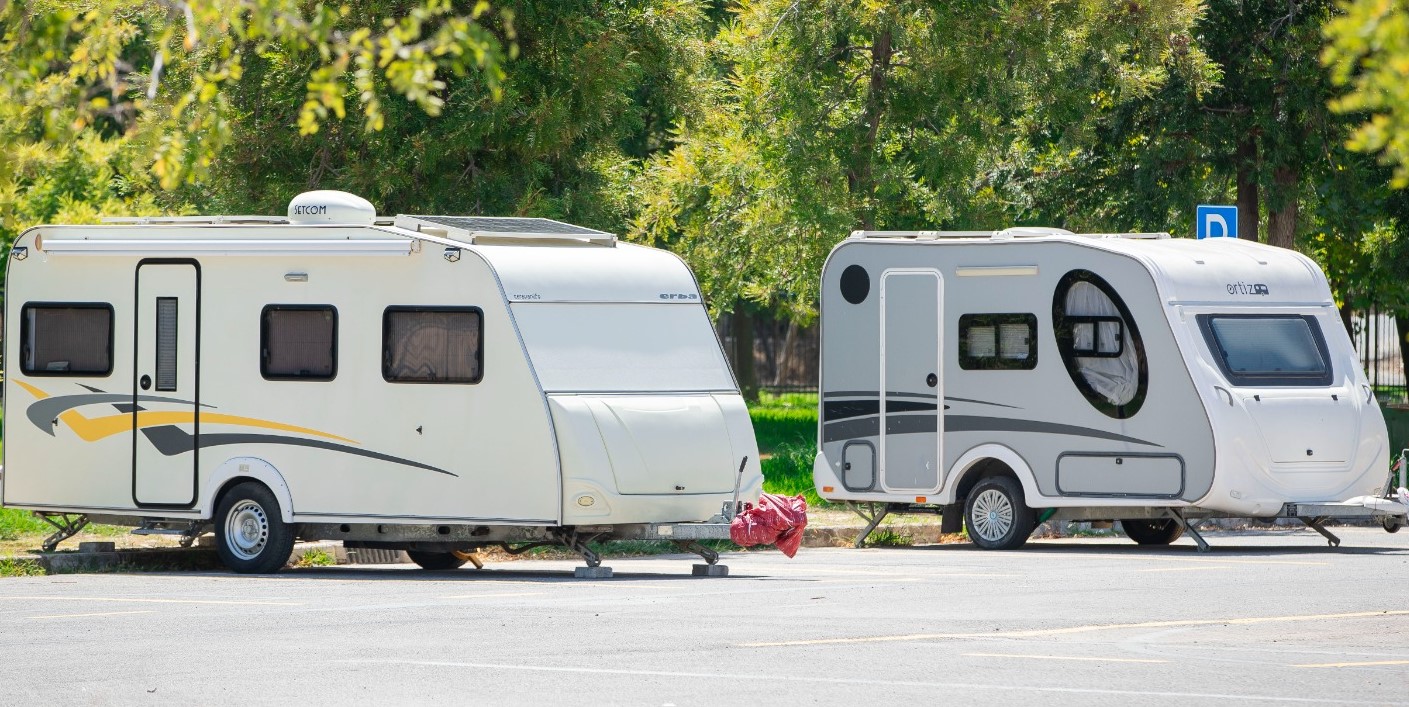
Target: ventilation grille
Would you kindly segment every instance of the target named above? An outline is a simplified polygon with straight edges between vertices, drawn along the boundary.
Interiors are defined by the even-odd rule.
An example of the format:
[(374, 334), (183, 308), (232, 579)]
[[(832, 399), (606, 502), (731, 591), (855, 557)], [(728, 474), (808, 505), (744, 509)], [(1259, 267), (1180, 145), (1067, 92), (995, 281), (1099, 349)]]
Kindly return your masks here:
[(178, 298), (164, 297), (157, 299), (156, 326), (156, 391), (170, 392), (177, 390), (177, 344)]

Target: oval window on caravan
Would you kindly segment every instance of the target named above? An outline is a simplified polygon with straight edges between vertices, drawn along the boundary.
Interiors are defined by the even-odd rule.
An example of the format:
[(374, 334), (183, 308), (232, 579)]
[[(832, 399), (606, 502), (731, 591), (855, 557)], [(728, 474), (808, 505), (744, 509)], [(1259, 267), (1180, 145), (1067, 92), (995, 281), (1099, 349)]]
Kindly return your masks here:
[(1136, 414), (1144, 402), (1148, 380), (1147, 362), (1139, 330), (1123, 300), (1105, 280), (1088, 270), (1073, 270), (1062, 277), (1055, 290), (1053, 302), (1053, 325), (1061, 358), (1075, 385), (1096, 409), (1113, 418), (1124, 419)]

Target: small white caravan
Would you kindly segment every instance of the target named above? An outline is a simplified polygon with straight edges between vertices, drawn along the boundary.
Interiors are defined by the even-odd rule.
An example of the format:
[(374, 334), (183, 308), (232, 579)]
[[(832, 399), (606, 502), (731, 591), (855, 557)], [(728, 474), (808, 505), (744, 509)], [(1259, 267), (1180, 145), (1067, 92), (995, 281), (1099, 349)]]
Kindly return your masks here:
[(1346, 333), (1324, 276), (1311, 260), (1295, 252), (1236, 239), (1172, 239), (1166, 234), (1079, 235), (1057, 229), (1012, 229), (1000, 232), (857, 232), (833, 249), (822, 274), (819, 450), (814, 468), (815, 487), (824, 499), (852, 502), (875, 526), (888, 512), (941, 511), (947, 531), (958, 532), (961, 517), (974, 543), (988, 549), (1021, 547), (1039, 519), (1120, 520), (1127, 535), (1141, 544), (1168, 544), (1187, 531), (1203, 550), (1207, 544), (1186, 521), (1210, 517), (1299, 518), (1338, 545), (1323, 523), (1332, 518), (1376, 518), (1395, 530), (1407, 509), (1388, 499), (1388, 440), (1384, 421)]
[(725, 537), (736, 500), (756, 501), (762, 480), (750, 419), (687, 265), (669, 252), (620, 242), (611, 234), (544, 219), (376, 215), (369, 202), (341, 192), (310, 192), (292, 201), (287, 217), (115, 218), (100, 226), (40, 226), (22, 233), (9, 254), (5, 298), (4, 462), (0, 503), (41, 512), (60, 528), (49, 548), (89, 520), (138, 526), (135, 532), (180, 534), (185, 542), (212, 528), (223, 560), (236, 571), (269, 572), (285, 564), (295, 538), (341, 540), (353, 547), (405, 549), (428, 570), (458, 567), (481, 545), (567, 544), (598, 568), (588, 540), (649, 537), (677, 541), (714, 563), (718, 556), (695, 540)]

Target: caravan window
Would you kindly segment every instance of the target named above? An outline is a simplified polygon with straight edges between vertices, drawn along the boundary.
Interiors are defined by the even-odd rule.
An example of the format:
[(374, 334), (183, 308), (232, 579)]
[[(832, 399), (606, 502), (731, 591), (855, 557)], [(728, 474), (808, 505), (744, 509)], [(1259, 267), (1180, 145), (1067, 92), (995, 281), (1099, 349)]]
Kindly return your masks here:
[(383, 376), (388, 382), (473, 384), (480, 382), (482, 375), (483, 330), (481, 309), (476, 308), (431, 307), (389, 307), (384, 314)]
[(328, 381), (336, 377), (337, 311), (332, 305), (269, 305), (264, 308), (261, 319), (261, 373), (265, 379), (284, 380)]
[(1327, 346), (1315, 317), (1296, 315), (1199, 315), (1197, 319), (1210, 349), (1214, 354), (1220, 368), (1231, 384), (1243, 386), (1327, 386), (1333, 382)]
[(1115, 419), (1126, 419), (1136, 414), (1143, 405), (1148, 386), (1148, 366), (1139, 329), (1129, 309), (1114, 287), (1103, 278), (1088, 270), (1071, 270), (1058, 281), (1053, 300), (1053, 328), (1060, 356), (1075, 386), (1095, 409)]
[(21, 370), (28, 376), (109, 376), (113, 368), (113, 308), (107, 304), (85, 303), (24, 304), (21, 315)]
[(1036, 315), (1016, 313), (1012, 314), (964, 314), (959, 318), (959, 366), (965, 370), (1030, 370), (1035, 368), (1037, 360), (1036, 338), (1037, 324)]

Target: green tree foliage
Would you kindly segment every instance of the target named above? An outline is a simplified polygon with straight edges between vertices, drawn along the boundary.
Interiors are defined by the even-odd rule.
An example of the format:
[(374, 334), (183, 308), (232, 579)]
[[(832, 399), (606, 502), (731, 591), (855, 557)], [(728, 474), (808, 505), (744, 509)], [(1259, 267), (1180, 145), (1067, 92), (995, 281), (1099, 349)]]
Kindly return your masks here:
[(1214, 0), (1194, 28), (1195, 35), (1217, 68), (1219, 81), (1212, 88), (1190, 84), (1177, 74), (1158, 91), (1103, 112), (1094, 121), (1093, 139), (1076, 151), (1059, 144), (1029, 145), (1030, 152), (1013, 154), (997, 180), (1010, 202), (1022, 206), (1022, 220), (1059, 224), (1079, 230), (1151, 230), (1189, 236), (1194, 227), (1194, 207), (1201, 203), (1237, 203), (1241, 236), (1307, 252), (1321, 263), (1343, 305), (1359, 307), (1402, 299), (1391, 253), (1396, 251), (1387, 173), (1370, 159), (1344, 148), (1355, 121), (1327, 107), (1335, 93), (1330, 72), (1321, 63), (1323, 25), (1338, 22), (1334, 2)]
[(969, 3), (744, 0), (710, 46), (711, 67), (698, 77), (703, 105), (698, 117), (679, 125), (676, 148), (647, 160), (631, 194), (638, 208), (633, 231), (638, 238), (679, 250), (694, 267), (714, 308), (727, 309), (744, 300), (775, 307), (802, 319), (813, 315), (818, 271), (829, 248), (851, 230), (1000, 226), (1008, 207), (985, 182), (985, 174), (1012, 143), (1037, 132), (1053, 143), (1080, 142), (1089, 128), (1086, 118), (1093, 108), (1150, 95), (1177, 72), (1196, 85), (1207, 84), (1206, 60), (1187, 32), (1199, 12), (1197, 2), (1182, 0), (1114, 4), (1100, 1)]
[(291, 51), (302, 53), (305, 63), (285, 67), (300, 89), (289, 126), (313, 134), (324, 121), (343, 119), (350, 101), (360, 107), (362, 129), (375, 131), (385, 127), (388, 97), (396, 95), (425, 115), (440, 113), (447, 79), (473, 75), (495, 96), (502, 90), (505, 63), (514, 51), (511, 15), (490, 13), (487, 3), (478, 3), (466, 13), (445, 0), (370, 4), (354, 15), (348, 6), (314, 5), (288, 0), (220, 0), (206, 3), (45, 0), (0, 0), (0, 209), (7, 243), (24, 227), (46, 221), (84, 222), (103, 214), (139, 214), (182, 209), (182, 197), (164, 191), (202, 178), (232, 140), (238, 120), (231, 93), (245, 79), (246, 64)]
[(1342, 4), (1344, 14), (1325, 24), (1325, 35), (1328, 41), (1322, 58), (1330, 68), (1333, 82), (1350, 90), (1332, 102), (1333, 108), (1341, 112), (1358, 115), (1369, 114), (1350, 136), (1349, 144), (1352, 149), (1380, 154), (1384, 162), (1394, 166), (1394, 186), (1398, 188), (1409, 186), (1409, 3), (1404, 0), (1356, 0)]
[[(1152, 94), (1105, 111), (1093, 121), (1095, 139), (1074, 152), (1061, 145), (1033, 145), (1034, 153), (1010, 161), (1014, 168), (1010, 185), (1032, 207), (1027, 217), (1064, 222), (1079, 228), (1166, 230), (1187, 236), (1193, 224), (1193, 209), (1198, 203), (1237, 201), (1242, 236), (1256, 238), (1260, 230), (1275, 244), (1292, 248), (1300, 203), (1313, 196), (1319, 180), (1345, 167), (1350, 157), (1337, 149), (1345, 127), (1325, 108), (1329, 85), (1319, 62), (1321, 24), (1332, 10), (1329, 2), (1301, 2), (1214, 0), (1193, 29), (1217, 70), (1216, 86), (1192, 84), (1177, 76)], [(1260, 228), (1259, 214), (1266, 209), (1268, 225)]]
[(336, 188), (362, 194), (387, 213), (473, 213), (554, 217), (618, 232), (630, 203), (618, 191), (633, 163), (669, 145), (671, 125), (691, 114), (695, 100), (690, 80), (701, 71), (711, 20), (702, 3), (685, 0), (563, 0), (559, 2), (508, 2), (501, 5), (513, 15), (520, 55), (506, 79), (494, 86), (477, 73), (446, 79), (440, 115), (434, 117), (407, 101), (385, 101), (386, 128), (368, 133), (357, 120), (328, 119), (316, 135), (299, 135), (285, 128), (298, 117), (293, 98), (303, 90), (292, 69), (318, 57), (311, 48), (271, 52), (247, 63), (245, 77), (230, 93), (234, 113), (242, 116), (233, 129), (234, 141), (203, 188), (201, 199), (226, 212), (280, 213), (291, 195), (312, 188)]

